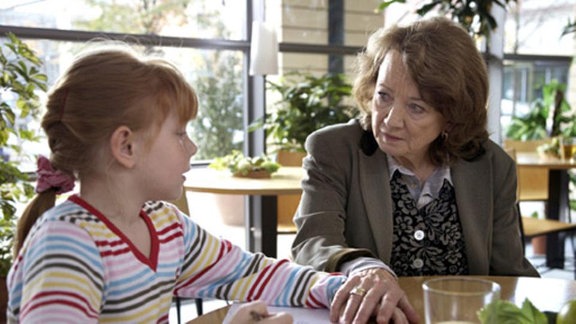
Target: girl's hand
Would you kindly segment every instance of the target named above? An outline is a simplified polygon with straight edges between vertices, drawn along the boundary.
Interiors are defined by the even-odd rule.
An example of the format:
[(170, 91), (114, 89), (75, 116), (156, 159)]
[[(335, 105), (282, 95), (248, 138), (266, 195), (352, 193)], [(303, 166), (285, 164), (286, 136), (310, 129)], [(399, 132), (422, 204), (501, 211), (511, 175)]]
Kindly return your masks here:
[(229, 322), (230, 323), (246, 324), (255, 323), (263, 324), (267, 323), (274, 324), (289, 324), (293, 323), (293, 319), (291, 315), (283, 312), (272, 314), (268, 312), (267, 307), (265, 303), (260, 301), (254, 301), (241, 305), (236, 312), (232, 317)]

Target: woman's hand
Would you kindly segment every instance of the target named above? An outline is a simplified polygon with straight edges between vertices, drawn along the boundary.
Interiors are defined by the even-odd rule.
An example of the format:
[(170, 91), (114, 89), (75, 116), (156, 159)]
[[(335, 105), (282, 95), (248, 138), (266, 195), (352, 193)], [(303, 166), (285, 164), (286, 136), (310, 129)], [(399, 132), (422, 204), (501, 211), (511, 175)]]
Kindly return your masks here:
[(277, 324), (289, 324), (293, 323), (293, 319), (291, 315), (283, 312), (272, 314), (268, 312), (267, 308), (265, 303), (260, 301), (254, 301), (241, 305), (228, 322), (231, 323), (245, 324), (254, 323), (259, 323), (266, 324), (264, 323)]
[(387, 323), (393, 320), (395, 324), (402, 323), (419, 323), (419, 316), (409, 302), (404, 292), (399, 286), (395, 277), (386, 270), (378, 268), (374, 268), (361, 271), (349, 278), (338, 290), (332, 302), (330, 313), (330, 320), (335, 323), (367, 323), (370, 318), (374, 317), (377, 323)]

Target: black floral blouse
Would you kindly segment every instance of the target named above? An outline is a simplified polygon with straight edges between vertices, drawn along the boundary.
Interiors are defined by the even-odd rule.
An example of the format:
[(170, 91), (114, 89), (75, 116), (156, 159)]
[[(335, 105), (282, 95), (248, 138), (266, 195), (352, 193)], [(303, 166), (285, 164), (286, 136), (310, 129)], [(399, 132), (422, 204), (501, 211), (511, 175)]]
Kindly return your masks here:
[(390, 266), (397, 276), (448, 275), (464, 275), (469, 273), (462, 228), (459, 220), (454, 189), (448, 180), (444, 180), (438, 196), (426, 205), (418, 209), (415, 201), (405, 184), (400, 181), (402, 175), (399, 171), (395, 171), (390, 182), (394, 209), (393, 247)]

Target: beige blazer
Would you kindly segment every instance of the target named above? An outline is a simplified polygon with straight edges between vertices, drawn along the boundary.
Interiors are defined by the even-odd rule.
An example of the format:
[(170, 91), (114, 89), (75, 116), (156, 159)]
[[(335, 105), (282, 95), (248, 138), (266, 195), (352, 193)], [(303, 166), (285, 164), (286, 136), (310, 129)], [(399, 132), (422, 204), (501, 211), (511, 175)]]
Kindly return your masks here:
[[(343, 262), (362, 256), (372, 256), (380, 259), (386, 263), (390, 261), (392, 246), (393, 215), (387, 159), (385, 153), (379, 150), (370, 132), (364, 132), (357, 120), (348, 123), (326, 127), (310, 135), (305, 144), (308, 154), (303, 163), (305, 174), (302, 184), (303, 193), (295, 219), (298, 229), (292, 249), (292, 256), (297, 263), (311, 265), (315, 268), (328, 271), (337, 271)], [(524, 257), (520, 231), (518, 211), (516, 207), (516, 174), (514, 161), (494, 142), (489, 141), (484, 144), (485, 153), (472, 161), (459, 161), (451, 169), (459, 215), (463, 230), (469, 267), (471, 275), (509, 275), (538, 276), (538, 272)]]

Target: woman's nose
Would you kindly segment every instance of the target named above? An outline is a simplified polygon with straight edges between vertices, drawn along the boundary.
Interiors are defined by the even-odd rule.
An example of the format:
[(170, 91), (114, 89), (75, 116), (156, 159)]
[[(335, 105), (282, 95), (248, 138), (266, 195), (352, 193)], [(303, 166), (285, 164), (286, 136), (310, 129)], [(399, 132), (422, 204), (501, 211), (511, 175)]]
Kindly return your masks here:
[(399, 127), (402, 125), (403, 121), (403, 111), (396, 102), (390, 108), (384, 120), (385, 123), (390, 126), (395, 127)]

